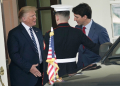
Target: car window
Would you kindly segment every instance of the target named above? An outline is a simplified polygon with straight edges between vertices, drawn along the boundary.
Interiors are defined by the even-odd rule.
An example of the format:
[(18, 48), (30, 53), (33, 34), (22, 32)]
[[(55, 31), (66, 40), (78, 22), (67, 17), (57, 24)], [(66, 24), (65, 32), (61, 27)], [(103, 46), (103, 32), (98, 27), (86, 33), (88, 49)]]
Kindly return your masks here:
[(117, 56), (120, 56), (120, 41), (111, 52), (104, 61), (104, 64), (108, 65), (112, 64), (111, 63), (109, 59), (109, 57), (113, 57), (113, 58)]
[(117, 51), (116, 50), (115, 54), (120, 54), (120, 46)]
[(116, 56), (120, 55), (120, 41), (117, 46), (113, 49), (111, 57), (112, 56)]

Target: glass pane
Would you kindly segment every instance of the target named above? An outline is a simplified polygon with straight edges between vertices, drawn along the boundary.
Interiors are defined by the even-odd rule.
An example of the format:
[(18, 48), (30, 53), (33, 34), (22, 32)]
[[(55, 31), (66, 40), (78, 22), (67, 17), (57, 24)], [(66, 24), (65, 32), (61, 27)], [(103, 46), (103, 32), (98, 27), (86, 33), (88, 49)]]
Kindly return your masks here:
[[(105, 60), (105, 64), (109, 64), (110, 62), (109, 58), (112, 57), (120, 56), (120, 42), (117, 44), (116, 45), (114, 49), (112, 49), (112, 50), (109, 54)], [(107, 55), (107, 54), (106, 53), (106, 55)]]
[(51, 29), (52, 25), (51, 11), (52, 10), (44, 10), (42, 11), (41, 12), (41, 18), (42, 32), (44, 36), (45, 34), (45, 33)]
[(50, 7), (50, 0), (39, 0), (40, 4), (40, 7)]
[(116, 36), (120, 36), (120, 4), (112, 4), (111, 7), (112, 16), (113, 30), (113, 36), (115, 37)]
[(117, 46), (113, 49), (112, 56), (116, 56), (120, 55), (120, 41)]
[(120, 56), (120, 42), (119, 42), (112, 51), (109, 55), (108, 58), (112, 56), (114, 57), (115, 56)]
[(28, 6), (35, 6), (36, 8), (37, 4), (37, 0), (26, 0), (27, 7)]

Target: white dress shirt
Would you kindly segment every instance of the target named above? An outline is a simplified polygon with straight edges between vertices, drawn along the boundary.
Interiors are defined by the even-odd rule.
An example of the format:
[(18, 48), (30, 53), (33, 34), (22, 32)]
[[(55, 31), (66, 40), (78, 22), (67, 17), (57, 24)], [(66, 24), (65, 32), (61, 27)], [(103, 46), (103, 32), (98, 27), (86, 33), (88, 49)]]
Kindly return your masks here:
[(86, 32), (86, 36), (88, 36), (92, 23), (93, 22), (91, 18), (90, 24), (89, 22), (86, 26), (81, 26), (83, 27), (81, 28), (86, 27), (85, 32)]
[[(38, 39), (33, 29), (32, 29), (33, 35), (34, 35), (37, 46), (38, 50), (39, 57), (40, 63), (42, 63), (42, 59), (40, 47)], [(30, 27), (31, 28), (33, 28), (26, 25), (26, 24), (22, 22), (21, 24), (23, 25), (31, 38), (32, 39), (30, 31)]]

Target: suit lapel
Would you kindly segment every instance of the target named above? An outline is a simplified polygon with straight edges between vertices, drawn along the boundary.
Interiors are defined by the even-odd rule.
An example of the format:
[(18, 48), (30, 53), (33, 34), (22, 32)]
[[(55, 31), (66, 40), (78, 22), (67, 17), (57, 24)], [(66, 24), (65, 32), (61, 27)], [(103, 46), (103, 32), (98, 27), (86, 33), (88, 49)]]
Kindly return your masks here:
[[(43, 46), (43, 42), (41, 37), (40, 34), (42, 35), (37, 29), (33, 27), (33, 29), (38, 39), (39, 45), (40, 45), (41, 55), (43, 51), (42, 52), (43, 48), (42, 50)], [(43, 56), (43, 55), (42, 54), (42, 56)]]
[[(93, 21), (88, 35), (88, 36), (91, 40), (95, 32), (95, 26), (94, 21)], [(82, 51), (85, 52), (86, 48)]]
[(93, 21), (88, 35), (88, 36), (91, 40), (95, 32), (95, 25), (94, 21)]
[(21, 30), (23, 34), (28, 41), (29, 45), (30, 44), (34, 51), (36, 51), (33, 43), (28, 33), (22, 24), (21, 25)]
[(40, 33), (37, 29), (33, 27), (35, 29), (33, 29), (38, 39), (40, 47), (42, 47), (41, 44), (42, 44), (42, 40), (40, 34)]
[[(88, 35), (88, 36), (91, 40), (95, 32), (95, 22), (93, 21)], [(85, 52), (86, 48), (84, 49), (83, 50), (83, 45), (80, 45), (80, 50), (83, 52)], [(78, 27), (82, 28), (82, 24), (81, 26)]]

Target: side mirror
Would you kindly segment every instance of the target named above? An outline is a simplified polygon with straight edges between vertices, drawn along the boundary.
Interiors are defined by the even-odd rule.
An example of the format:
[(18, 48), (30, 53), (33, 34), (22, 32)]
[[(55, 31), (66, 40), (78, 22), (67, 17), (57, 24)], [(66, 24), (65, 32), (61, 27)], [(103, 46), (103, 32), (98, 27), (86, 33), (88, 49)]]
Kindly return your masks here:
[(112, 43), (108, 42), (101, 44), (99, 50), (99, 54), (102, 58), (108, 50), (109, 50), (112, 45)]

